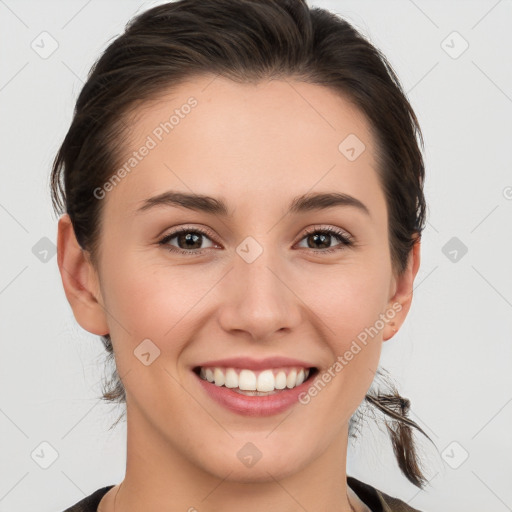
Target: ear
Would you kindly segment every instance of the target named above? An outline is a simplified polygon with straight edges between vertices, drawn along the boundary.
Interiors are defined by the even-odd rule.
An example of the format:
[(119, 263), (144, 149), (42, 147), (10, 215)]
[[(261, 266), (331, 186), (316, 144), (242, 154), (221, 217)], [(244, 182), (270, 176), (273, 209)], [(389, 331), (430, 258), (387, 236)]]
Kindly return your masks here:
[(393, 286), (395, 291), (389, 301), (388, 306), (388, 311), (394, 310), (396, 313), (393, 319), (385, 324), (383, 335), (383, 342), (394, 336), (404, 322), (410, 308), (412, 300), (414, 280), (417, 274), (420, 264), (420, 250), (421, 244), (419, 236), (417, 236), (414, 245), (409, 254), (407, 267), (401, 276), (394, 276), (392, 280)]
[(106, 313), (101, 296), (97, 274), (89, 258), (88, 253), (81, 248), (76, 239), (74, 229), (68, 214), (64, 214), (59, 220), (58, 225), (57, 248), (57, 261), (65, 293), (77, 321), (85, 330), (98, 335), (104, 335), (109, 333), (109, 328), (107, 322)]

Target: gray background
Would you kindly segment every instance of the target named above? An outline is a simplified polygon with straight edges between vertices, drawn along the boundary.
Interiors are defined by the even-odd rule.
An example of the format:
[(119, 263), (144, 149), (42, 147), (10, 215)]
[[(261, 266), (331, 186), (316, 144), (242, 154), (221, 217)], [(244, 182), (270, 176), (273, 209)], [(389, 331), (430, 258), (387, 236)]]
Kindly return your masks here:
[[(423, 237), (421, 266), (416, 282), (413, 305), (404, 327), (383, 349), (382, 365), (393, 374), (403, 395), (412, 399), (412, 416), (429, 434), (438, 448), (422, 442), (420, 450), (429, 466), (430, 487), (420, 492), (403, 477), (395, 464), (386, 433), (369, 424), (349, 455), (348, 472), (423, 511), (501, 512), (512, 509), (512, 369), (512, 164), (512, 35), (512, 4), (510, 0), (468, 1), (319, 1), (309, 2), (342, 14), (384, 52), (396, 70), (418, 116), (426, 141), (428, 224)], [(70, 123), (74, 102), (92, 63), (135, 13), (162, 2), (96, 0), (40, 1), (0, 0), (0, 59), (1, 159), (0, 219), (2, 239), (0, 274), (1, 347), (0, 370), (0, 430), (2, 446), (0, 477), (0, 512), (58, 512), (100, 487), (122, 481), (125, 463), (125, 423), (108, 431), (120, 410), (99, 400), (104, 357), (101, 341), (78, 326), (65, 297), (54, 253), (57, 219), (51, 210), (48, 180), (51, 162)]]

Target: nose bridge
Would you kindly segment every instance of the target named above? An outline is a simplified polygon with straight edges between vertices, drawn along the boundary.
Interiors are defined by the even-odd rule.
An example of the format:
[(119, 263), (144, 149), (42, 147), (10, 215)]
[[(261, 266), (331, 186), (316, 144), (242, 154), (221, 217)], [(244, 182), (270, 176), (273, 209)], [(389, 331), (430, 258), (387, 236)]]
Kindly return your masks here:
[(256, 339), (263, 339), (284, 328), (292, 328), (299, 320), (299, 311), (297, 301), (293, 294), (286, 284), (286, 270), (276, 245), (270, 241), (274, 238), (270, 236), (248, 237), (242, 241), (237, 248), (232, 270), (229, 274), (229, 281), (225, 289), (221, 319), (226, 330), (243, 330), (248, 332)]
[[(244, 283), (246, 287), (245, 294), (252, 298), (261, 298), (267, 300), (272, 300), (283, 293), (283, 284), (277, 277), (281, 265), (277, 248), (270, 246), (270, 237), (266, 237), (266, 242), (258, 241), (249, 236), (245, 241), (240, 244), (237, 249), (237, 257), (235, 264), (236, 279)], [(283, 273), (284, 269), (280, 271)]]
[(268, 304), (270, 310), (271, 302), (276, 302), (275, 306), (287, 299), (282, 295), (286, 295), (283, 284), (277, 277), (281, 264), (276, 244), (272, 244), (272, 236), (247, 237), (236, 249), (237, 257), (234, 264), (235, 275), (234, 279), (241, 282), (242, 297), (244, 294), (247, 302), (254, 302), (253, 306), (259, 307), (262, 312), (261, 305)]

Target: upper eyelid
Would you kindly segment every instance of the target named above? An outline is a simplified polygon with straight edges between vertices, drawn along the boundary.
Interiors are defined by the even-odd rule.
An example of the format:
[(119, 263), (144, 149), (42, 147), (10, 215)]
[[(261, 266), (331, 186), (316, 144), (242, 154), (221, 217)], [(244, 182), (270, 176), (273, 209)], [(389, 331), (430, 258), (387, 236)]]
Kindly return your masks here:
[(352, 234), (345, 229), (343, 228), (333, 226), (327, 227), (319, 225), (315, 225), (304, 228), (302, 235), (303, 236), (308, 233), (320, 231), (318, 232), (326, 231), (330, 232), (328, 231), (334, 232), (334, 234), (338, 234), (337, 231), (341, 231), (347, 238), (352, 239), (354, 238)]
[[(331, 236), (345, 236), (349, 241), (353, 241), (353, 235), (346, 230), (342, 228), (331, 226), (324, 226), (316, 224), (317, 225), (308, 226), (301, 231), (300, 238), (295, 243), (302, 241), (310, 233), (326, 231), (331, 232)], [(167, 239), (167, 241), (184, 232), (193, 232), (195, 231), (207, 236), (211, 241), (215, 243), (215, 235), (209, 228), (190, 226), (185, 225), (185, 226), (177, 228), (176, 230), (160, 237), (160, 241)], [(341, 231), (343, 233), (338, 233), (337, 231)]]

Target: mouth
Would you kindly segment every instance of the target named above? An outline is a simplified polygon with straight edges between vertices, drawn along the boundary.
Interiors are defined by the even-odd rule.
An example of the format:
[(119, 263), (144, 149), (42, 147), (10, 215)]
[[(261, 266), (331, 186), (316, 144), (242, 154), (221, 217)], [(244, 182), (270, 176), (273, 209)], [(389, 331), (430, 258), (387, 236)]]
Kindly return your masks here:
[(192, 371), (202, 380), (220, 388), (224, 388), (236, 393), (250, 397), (261, 397), (285, 393), (296, 389), (312, 379), (319, 373), (317, 367), (287, 366), (254, 370), (246, 368), (242, 368), (219, 366), (195, 366)]

